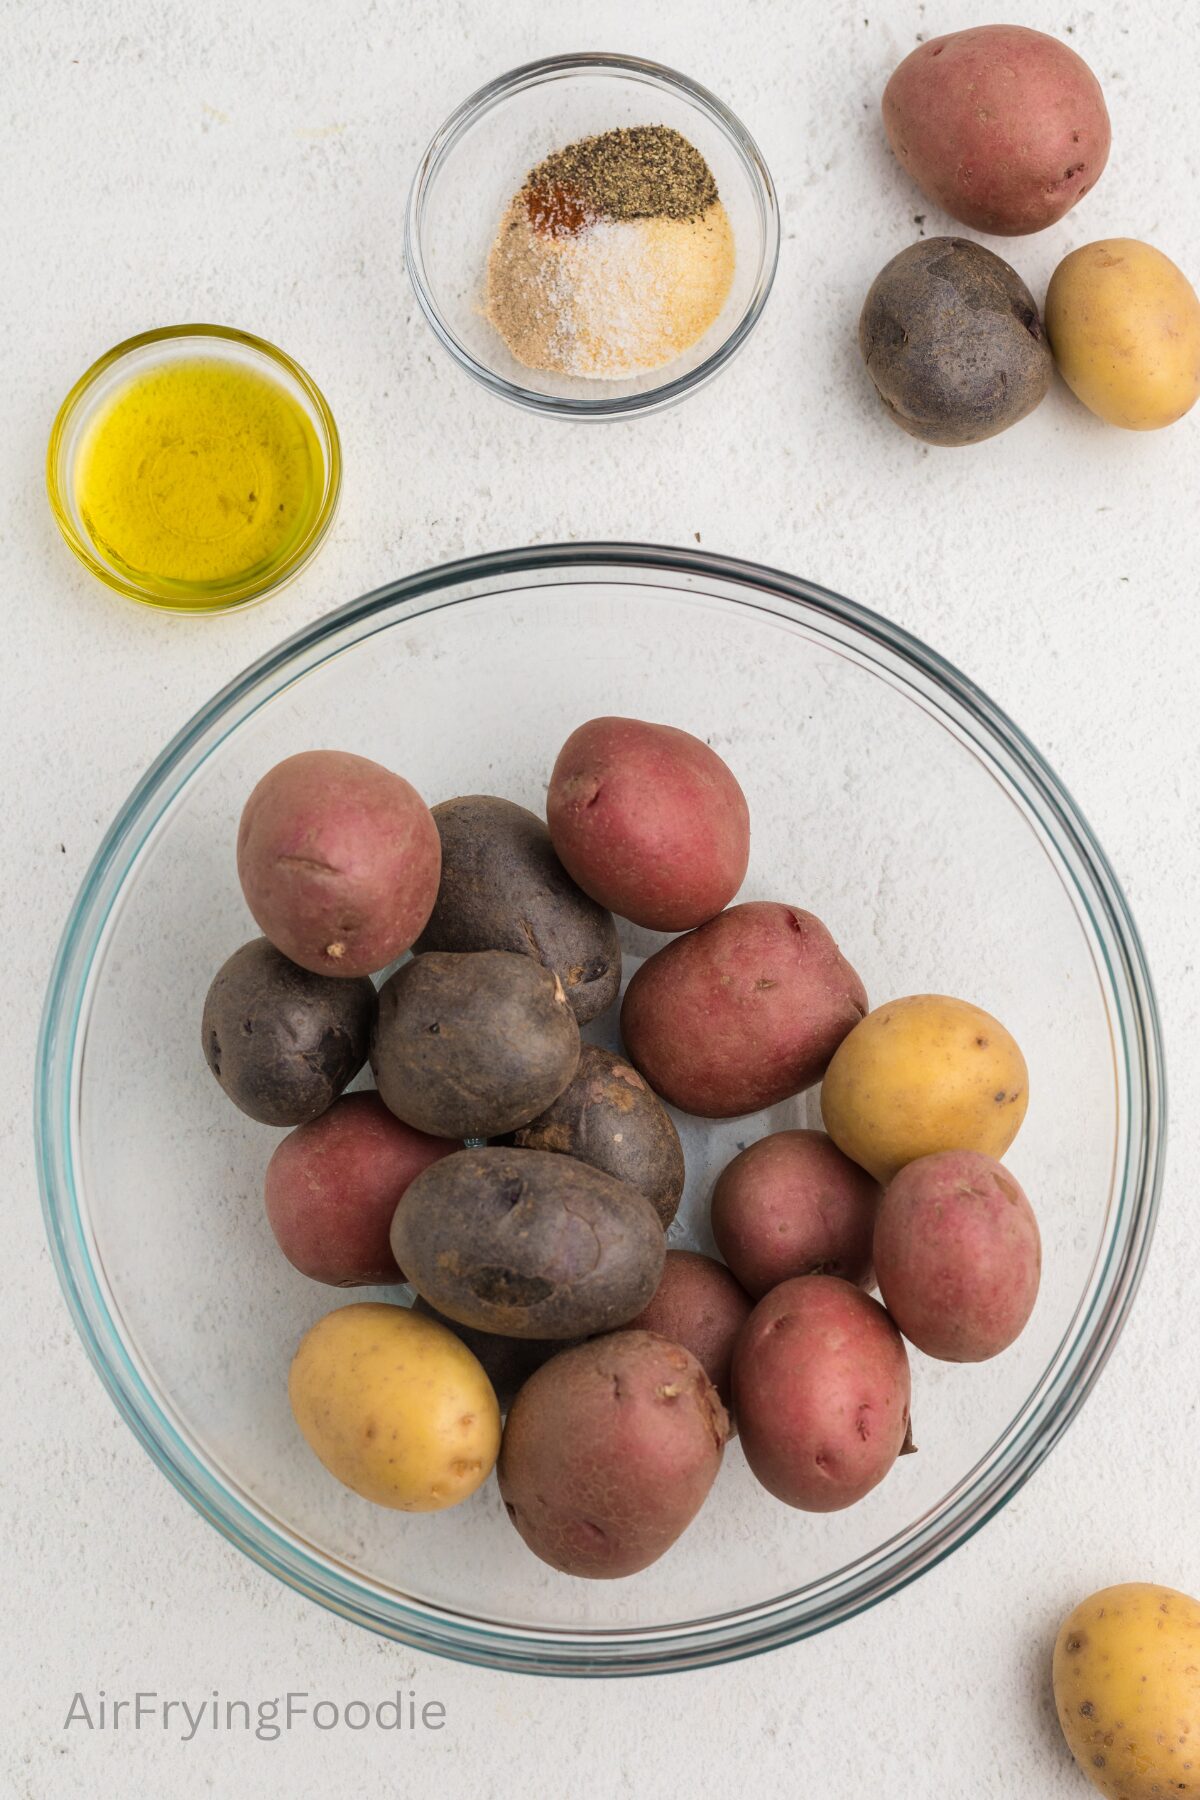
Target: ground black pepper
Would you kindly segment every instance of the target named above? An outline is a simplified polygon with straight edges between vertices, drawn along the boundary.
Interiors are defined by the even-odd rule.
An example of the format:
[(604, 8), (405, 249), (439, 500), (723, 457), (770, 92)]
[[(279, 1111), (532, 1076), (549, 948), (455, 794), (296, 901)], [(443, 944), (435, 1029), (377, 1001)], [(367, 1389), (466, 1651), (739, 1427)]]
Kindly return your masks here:
[(556, 235), (576, 233), (596, 219), (633, 220), (659, 217), (682, 221), (700, 217), (718, 198), (717, 184), (704, 157), (686, 138), (670, 127), (658, 125), (619, 128), (577, 141), (552, 154), (531, 171), (524, 186), (530, 219), (540, 229)]

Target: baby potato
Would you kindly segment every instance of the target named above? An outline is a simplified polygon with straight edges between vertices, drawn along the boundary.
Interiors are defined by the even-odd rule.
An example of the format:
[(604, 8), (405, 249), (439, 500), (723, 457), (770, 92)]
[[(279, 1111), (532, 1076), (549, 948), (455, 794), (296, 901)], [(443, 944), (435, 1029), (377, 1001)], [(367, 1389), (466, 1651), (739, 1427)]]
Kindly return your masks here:
[(1056, 362), (1069, 387), (1089, 410), (1108, 423), (1133, 431), (1165, 428), (1185, 415), (1200, 397), (1200, 299), (1180, 269), (1153, 245), (1118, 237), (1089, 244), (1069, 253), (1054, 271), (1046, 297), (1046, 325)]
[(237, 869), (247, 905), (260, 929), (289, 959), (318, 974), (355, 978), (380, 970), (410, 947), (429, 916), (438, 888), (441, 843), (429, 810), (409, 782), (369, 759), (345, 752), (317, 750), (291, 756), (268, 771), (254, 788), (242, 812), (237, 839)]
[(749, 816), (746, 800), (732, 770), (705, 742), (676, 727), (611, 716), (590, 721), (571, 734), (555, 761), (547, 797), (547, 819), (555, 850), (574, 880), (599, 903), (639, 925), (662, 931), (685, 931), (715, 916), (733, 899), (745, 876), (749, 853)]
[(474, 794), (445, 801), (432, 810), (442, 846), (441, 880), (434, 908), (416, 946), (417, 951), (463, 952), (501, 950), (532, 956), (557, 975), (580, 1025), (606, 1011), (618, 995), (621, 978), (621, 951), (613, 916), (572, 881), (555, 853), (547, 826), (535, 814), (503, 798)]
[(393, 1116), (375, 1092), (342, 1095), (320, 1118), (298, 1127), (278, 1144), (266, 1168), (265, 1203), (268, 1220), (281, 1250), (294, 1267), (312, 1279), (338, 1286), (397, 1284), (405, 1279), (390, 1250), (389, 1231), (397, 1203), (411, 1180), (431, 1162), (452, 1152), (454, 1143), (417, 1132)]
[(621, 1033), (631, 1060), (656, 1092), (683, 1111), (705, 1117), (729, 1117), (757, 1111), (797, 1093), (819, 1080), (837, 1046), (868, 1009), (864, 987), (820, 919), (797, 908), (767, 901), (738, 904), (652, 955), (633, 975), (621, 1008)]
[(990, 234), (1013, 235), (1039, 231), (1063, 217), (1096, 182), (1107, 162), (1112, 132), (1101, 87), (1084, 61), (1063, 42), (1033, 29), (1001, 24), (961, 30), (923, 42), (898, 65), (885, 88), (882, 105), (885, 130), (894, 153), (926, 195), (963, 224)]
[(816, 1273), (836, 1275), (867, 1290), (873, 1282), (872, 1242), (882, 1190), (869, 1174), (848, 1159), (824, 1132), (798, 1129), (774, 1133), (749, 1145), (727, 1165), (717, 1180), (711, 1202), (711, 1225), (718, 1249), (746, 1292), (758, 1299), (787, 1278)]
[(637, 1190), (571, 1157), (532, 1150), (492, 1147), (465, 1149), (430, 1166), (408, 1187), (396, 1210), (391, 1230), (392, 1251), (414, 1287), (438, 1312), (475, 1329), (528, 1339), (572, 1339), (621, 1326), (651, 1299), (662, 1274), (666, 1240), (652, 1207)]
[(719, 1470), (729, 1427), (723, 1406), (700, 1365), (686, 1349), (644, 1331), (623, 1330), (563, 1352), (539, 1369), (520, 1391), (509, 1412), (497, 1470), (500, 1491), (512, 1523), (534, 1555), (564, 1573), (596, 1580), (624, 1577), (644, 1569), (670, 1549), (699, 1510)]
[(629, 1322), (628, 1329), (643, 1329), (684, 1347), (697, 1358), (728, 1411), (731, 1405), (731, 1364), (736, 1340), (752, 1309), (752, 1302), (727, 1267), (709, 1256), (683, 1249), (668, 1249), (660, 1284), (646, 1307)]
[(1059, 1631), (1053, 1655), (1053, 1690), (1057, 1713), (1066, 1741), (1081, 1770), (1108, 1800), (1161, 1800), (1165, 1797), (1200, 1793), (1200, 1602), (1168, 1587), (1128, 1582), (1095, 1592), (1068, 1615)]
[(1031, 1315), (1038, 1294), (1041, 1266), (1040, 1238), (1034, 1213), (1020, 1185), (998, 1161), (974, 1151), (952, 1150), (910, 1162), (896, 1175), (884, 1194), (874, 1237), (875, 1262), (881, 1297), (905, 1337), (928, 1356), (951, 1362), (979, 1362), (997, 1355), (1017, 1339)]
[(389, 1110), (419, 1131), (450, 1138), (488, 1137), (506, 1134), (540, 1114), (572, 1080), (580, 1056), (579, 1029), (557, 976), (530, 957), (500, 950), (460, 954), (428, 952), (401, 966), (382, 987), (369, 1058), (378, 1089)]
[(675, 1126), (661, 1102), (626, 1058), (595, 1045), (584, 1044), (575, 1077), (544, 1113), (513, 1134), (517, 1146), (538, 1150), (567, 1153), (637, 1188), (652, 1203), (664, 1229), (673, 1222), (683, 1190), (685, 1175), (683, 1151)]
[(289, 1397), (294, 1416), (308, 1444), (330, 1473), (354, 1492), (376, 1504), (410, 1512), (438, 1511), (460, 1503), (479, 1487), (494, 1467), (500, 1440), (500, 1415), (496, 1397), (479, 1362), (449, 1329), (404, 1307), (362, 1302), (329, 1313), (308, 1331), (296, 1352), (289, 1377)]
[(821, 1090), (821, 1111), (826, 1130), (842, 1152), (885, 1185), (910, 1161), (949, 1149), (974, 1150), (999, 1159), (1017, 1135), (1028, 1104), (1028, 1072), (1021, 1051), (1007, 1030), (987, 1012), (963, 1000), (939, 995), (917, 995), (893, 1001), (875, 1009), (844, 1039), (830, 1062)]
[(201, 1025), (202, 1048), (210, 1070), (228, 1097), (250, 1118), (271, 1126), (297, 1126), (322, 1115), (358, 1072), (366, 1058), (376, 1007), (376, 994), (370, 979), (336, 979), (314, 974), (289, 960), (264, 937), (250, 941), (228, 958), (211, 983), (204, 1004)]
[(852, 1284), (832, 1276), (810, 1275), (785, 1281), (758, 1303), (736, 1342), (733, 1365), (733, 1400), (747, 1462), (759, 1482), (785, 1504), (814, 1513), (840, 1510), (860, 1500), (886, 1476), (909, 1439), (910, 1371), (902, 1337), (883, 1307)]
[(879, 272), (866, 297), (859, 322), (859, 343), (865, 366), (891, 420), (911, 435), (938, 446), (966, 446), (990, 438), (1025, 418), (1043, 399), (1053, 379), (1053, 360), (1032, 294), (1014, 270), (994, 253), (971, 241), (950, 237), (921, 240), (899, 253)]

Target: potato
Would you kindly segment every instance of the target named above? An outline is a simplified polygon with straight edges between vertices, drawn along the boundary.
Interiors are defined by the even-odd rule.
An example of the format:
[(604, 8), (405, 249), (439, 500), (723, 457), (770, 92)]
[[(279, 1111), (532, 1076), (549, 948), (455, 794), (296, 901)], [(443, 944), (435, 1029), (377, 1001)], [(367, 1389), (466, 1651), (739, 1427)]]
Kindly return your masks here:
[(449, 1329), (404, 1307), (361, 1302), (327, 1314), (304, 1336), (291, 1365), (288, 1394), (296, 1421), (309, 1446), (333, 1476), (360, 1496), (377, 1504), (410, 1512), (438, 1511), (460, 1503), (480, 1486), (494, 1466), (500, 1439), (500, 1416), (496, 1397), (478, 1361)]
[(751, 1144), (731, 1161), (718, 1178), (712, 1197), (711, 1226), (718, 1249), (743, 1288), (756, 1299), (791, 1277), (820, 1273), (838, 1276), (867, 1290), (873, 1283), (872, 1243), (881, 1190), (873, 1178), (842, 1154), (826, 1134), (812, 1129), (779, 1131)]
[(1200, 299), (1180, 269), (1155, 247), (1126, 237), (1090, 243), (1068, 254), (1054, 271), (1046, 297), (1046, 327), (1057, 364), (1070, 389), (1089, 410), (1108, 423), (1131, 430), (1159, 429), (1185, 416), (1200, 395)]
[(963, 1000), (937, 995), (916, 995), (878, 1007), (851, 1032), (830, 1062), (820, 1094), (824, 1126), (840, 1150), (886, 1185), (909, 1162), (947, 1149), (967, 1149), (1000, 1159), (1018, 1133), (1028, 1104), (1028, 1072), (1021, 1051), (1007, 1030), (987, 1012)]
[(297, 1128), (277, 1145), (266, 1171), (265, 1203), (268, 1220), (281, 1250), (294, 1267), (314, 1280), (340, 1286), (400, 1283), (405, 1279), (392, 1254), (388, 1235), (397, 1203), (411, 1180), (429, 1163), (453, 1151), (453, 1143), (419, 1133), (395, 1118), (375, 1093), (342, 1095), (321, 1117)]
[(572, 878), (599, 903), (639, 925), (661, 931), (685, 931), (715, 916), (733, 899), (745, 876), (749, 853), (749, 813), (742, 790), (726, 763), (704, 742), (679, 728), (610, 716), (593, 720), (573, 731), (556, 759), (547, 796), (547, 818), (555, 849)]
[(579, 1029), (557, 976), (527, 956), (498, 951), (459, 954), (429, 952), (405, 964), (382, 986), (369, 1058), (379, 1092), (390, 1110), (415, 1129), (446, 1138), (488, 1137), (509, 1132), (540, 1114), (572, 1079), (580, 1057)]
[(574, 1079), (543, 1114), (514, 1133), (517, 1146), (569, 1154), (635, 1187), (652, 1203), (664, 1229), (674, 1220), (685, 1183), (684, 1157), (678, 1134), (665, 1108), (631, 1064), (616, 1053), (585, 1043)]
[(1162, 1800), (1166, 1796), (1195, 1796), (1200, 1790), (1200, 1602), (1174, 1589), (1145, 1583), (1126, 1583), (1102, 1589), (1070, 1612), (1058, 1634), (1053, 1657), (1053, 1694), (1065, 1740), (1081, 1769), (1108, 1800)]
[(938, 446), (967, 446), (994, 436), (1025, 418), (1043, 400), (1053, 377), (1053, 358), (1031, 293), (1012, 268), (986, 248), (959, 238), (932, 238), (912, 244), (884, 266), (868, 292), (859, 321), (859, 344), (866, 368), (891, 419), (911, 435)]
[(441, 847), (430, 811), (408, 782), (371, 760), (344, 752), (320, 750), (297, 754), (276, 765), (257, 783), (242, 812), (237, 841), (237, 869), (246, 902), (258, 926), (276, 947), (301, 966), (320, 974), (357, 977), (382, 969), (408, 949), (426, 922), (437, 894)]
[(510, 1520), (534, 1554), (561, 1572), (593, 1579), (622, 1578), (646, 1568), (671, 1547), (698, 1512), (720, 1467), (729, 1425), (721, 1402), (699, 1363), (686, 1349), (643, 1331), (621, 1331), (564, 1352), (540, 1368), (520, 1391), (509, 1412), (497, 1469), (500, 1490)]
[(419, 1315), (434, 1319), (453, 1332), (478, 1360), (493, 1388), (502, 1412), (506, 1411), (517, 1393), (534, 1371), (553, 1356), (562, 1352), (565, 1346), (562, 1340), (521, 1339), (476, 1329), (443, 1316), (418, 1294), (411, 1309)]
[(415, 947), (419, 951), (467, 952), (498, 949), (533, 956), (557, 975), (581, 1026), (607, 1009), (618, 996), (621, 978), (621, 951), (613, 916), (582, 891), (567, 874), (554, 851), (547, 827), (535, 814), (505, 799), (476, 795), (447, 800), (432, 809), (442, 848), (441, 880), (434, 909)]
[(655, 953), (637, 970), (625, 993), (620, 1026), (629, 1057), (657, 1093), (683, 1111), (707, 1117), (727, 1117), (756, 1111), (798, 1093), (819, 1079), (840, 1041), (865, 1014), (868, 1002), (861, 982), (822, 923), (811, 914), (776, 902), (749, 902), (733, 908)]
[(709, 1256), (683, 1249), (668, 1249), (660, 1284), (647, 1306), (631, 1321), (628, 1328), (648, 1331), (684, 1347), (698, 1360), (728, 1411), (731, 1405), (730, 1375), (735, 1341), (752, 1309), (752, 1302), (727, 1268)]
[(245, 944), (226, 961), (212, 981), (205, 1000), (201, 1026), (202, 1047), (208, 1066), (228, 1097), (249, 1117), (269, 1126), (295, 1126), (315, 1119), (330, 1106), (365, 1062), (377, 1003), (374, 987), (368, 979), (335, 980), (313, 974), (290, 961), (262, 937)]
[(921, 1158), (899, 1171), (885, 1192), (875, 1233), (876, 1271), (882, 1299), (905, 1337), (930, 1357), (953, 1362), (979, 1362), (997, 1355), (1017, 1339), (1032, 1313), (1039, 1287), (1041, 1263), (1040, 1237), (1034, 1213), (1021, 1187), (1000, 1163), (978, 1152), (954, 1150)]
[(392, 1252), (418, 1292), (446, 1318), (483, 1330), (521, 1338), (566, 1339), (614, 1329), (639, 1312), (658, 1288), (665, 1252), (664, 1235), (650, 1204), (635, 1189), (573, 1158), (539, 1151), (495, 1147), (463, 1150), (427, 1168), (409, 1187), (397, 1207), (391, 1231)]
[(910, 1372), (902, 1336), (881, 1305), (853, 1285), (833, 1276), (811, 1275), (785, 1281), (758, 1302), (736, 1343), (733, 1366), (733, 1399), (747, 1462), (759, 1482), (784, 1503), (814, 1513), (840, 1510), (860, 1500), (883, 1479), (906, 1444), (909, 1434)]
[(1085, 61), (1056, 38), (1020, 26), (993, 25), (959, 31), (921, 44), (897, 66), (882, 96), (883, 123), (894, 153), (928, 198), (966, 226), (991, 234), (1014, 235), (1039, 231), (1060, 219), (1095, 185), (1107, 162), (1112, 132), (1102, 90)]

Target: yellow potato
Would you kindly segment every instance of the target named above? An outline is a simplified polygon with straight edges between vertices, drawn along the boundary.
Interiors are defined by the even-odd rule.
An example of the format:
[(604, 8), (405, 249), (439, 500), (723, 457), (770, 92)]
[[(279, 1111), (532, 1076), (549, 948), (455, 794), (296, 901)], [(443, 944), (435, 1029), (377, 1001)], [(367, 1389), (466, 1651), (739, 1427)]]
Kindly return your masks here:
[(1065, 1620), (1059, 1632), (1053, 1657), (1053, 1688), (1058, 1717), (1073, 1756), (1101, 1793), (1111, 1800), (1163, 1800), (1200, 1794), (1200, 1603), (1170, 1588), (1131, 1582), (1104, 1589), (1082, 1602)]
[(1029, 1077), (1021, 1051), (1007, 1030), (987, 1012), (962, 1000), (936, 995), (917, 995), (876, 1007), (843, 1040), (828, 1067), (821, 1090), (821, 1109), (826, 1130), (842, 1152), (885, 1185), (906, 1164), (926, 1155), (954, 1149), (979, 1151), (999, 1160), (1015, 1137), (1026, 1114)]
[(1058, 367), (1078, 399), (1102, 420), (1127, 429), (1146, 430), (1167, 426), (1185, 415), (1200, 396), (1200, 300), (1181, 270), (1154, 246), (1132, 239), (1117, 238), (1095, 242), (1073, 251), (1058, 266), (1051, 279), (1044, 310), (1044, 322)]
[(455, 1505), (473, 1493), (489, 1475), (499, 1450), (500, 1416), (495, 1394), (478, 1360), (450, 1330), (434, 1320), (393, 1304), (361, 1303), (332, 1311), (311, 1328), (298, 1347), (290, 1372), (289, 1397), (294, 1415), (307, 1442), (327, 1469), (348, 1488), (376, 1504), (412, 1512), (436, 1511)]

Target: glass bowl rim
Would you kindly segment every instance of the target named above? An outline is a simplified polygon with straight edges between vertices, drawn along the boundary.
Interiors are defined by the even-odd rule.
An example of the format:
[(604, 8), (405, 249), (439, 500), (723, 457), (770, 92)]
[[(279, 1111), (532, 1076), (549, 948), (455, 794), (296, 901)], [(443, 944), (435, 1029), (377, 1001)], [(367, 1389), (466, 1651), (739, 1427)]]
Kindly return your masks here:
[[(36, 1156), (46, 1230), (57, 1274), (87, 1353), (120, 1413), (157, 1466), (224, 1537), (279, 1579), (339, 1615), (418, 1650), (515, 1673), (624, 1676), (708, 1666), (757, 1654), (828, 1628), (896, 1592), (965, 1542), (1023, 1486), (1077, 1414), (1105, 1364), (1127, 1316), (1145, 1267), (1160, 1199), (1166, 1132), (1166, 1082), (1158, 1008), (1141, 940), (1118, 882), (1087, 823), (1040, 753), (980, 689), (912, 635), (871, 610), (799, 578), (753, 563), (707, 552), (637, 544), (585, 543), (517, 548), (447, 563), (387, 584), (306, 626), (244, 670), (188, 722), (147, 770), (105, 835), (70, 912), (48, 986), (38, 1046), (35, 1094)], [(73, 1169), (74, 1077), (95, 955), (110, 915), (147, 837), (211, 753), (259, 707), (317, 666), (383, 628), (399, 606), (408, 620), (455, 602), (451, 592), (499, 578), (570, 579), (588, 570), (592, 579), (667, 585), (671, 578), (714, 580), (741, 592), (723, 596), (778, 616), (815, 616), (893, 660), (975, 723), (1025, 778), (1022, 794), (1062, 852), (1078, 862), (1073, 877), (1110, 973), (1135, 1129), (1126, 1132), (1124, 1167), (1117, 1170), (1116, 1232), (1086, 1311), (1081, 1304), (1059, 1351), (999, 1441), (930, 1513), (855, 1561), (790, 1594), (724, 1615), (665, 1626), (606, 1628), (501, 1625), (383, 1593), (369, 1579), (273, 1528), (180, 1436), (128, 1355), (92, 1265)]]
[[(268, 340), (238, 328), (211, 323), (193, 322), (150, 329), (122, 340), (100, 356), (74, 381), (57, 410), (48, 441), (46, 457), (46, 486), (51, 509), (61, 535), (77, 559), (107, 587), (157, 611), (186, 616), (223, 615), (257, 603), (278, 592), (307, 566), (324, 540), (335, 518), (343, 482), (340, 440), (334, 416), (320, 388), (302, 365)], [(153, 345), (183, 342), (192, 339), (209, 339), (242, 345), (272, 363), (299, 386), (311, 419), (323, 436), (326, 466), (322, 500), (310, 527), (287, 560), (265, 580), (233, 581), (225, 592), (207, 604), (174, 604), (147, 585), (124, 577), (99, 559), (73, 522), (66, 493), (66, 473), (60, 466), (63, 441), (72, 421), (98, 381), (127, 357)]]
[[(410, 186), (404, 224), (404, 260), (418, 304), (435, 336), (458, 364), (485, 387), (509, 403), (545, 416), (595, 421), (624, 418), (668, 407), (711, 379), (741, 350), (760, 318), (772, 288), (778, 264), (781, 232), (778, 201), (773, 179), (757, 143), (740, 120), (711, 90), (676, 70), (650, 60), (603, 52), (576, 52), (527, 62), (489, 81), (462, 101), (435, 131), (419, 161)], [(448, 325), (437, 302), (427, 273), (422, 241), (426, 196), (445, 157), (484, 114), (514, 95), (548, 80), (593, 73), (620, 75), (670, 89), (705, 113), (728, 141), (746, 170), (761, 210), (763, 238), (757, 281), (735, 325), (713, 351), (690, 371), (637, 393), (589, 398), (552, 395), (507, 379), (471, 354)]]

